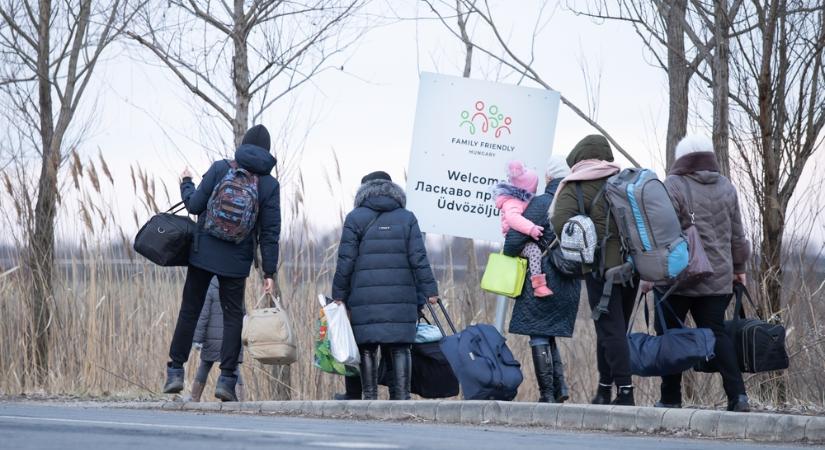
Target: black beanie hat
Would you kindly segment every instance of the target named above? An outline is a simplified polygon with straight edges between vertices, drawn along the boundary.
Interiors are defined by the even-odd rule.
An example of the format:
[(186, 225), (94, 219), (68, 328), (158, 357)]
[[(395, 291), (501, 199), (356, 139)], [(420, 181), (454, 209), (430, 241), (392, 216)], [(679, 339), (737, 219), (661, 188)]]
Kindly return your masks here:
[(377, 180), (381, 180), (392, 181), (390, 175), (383, 171), (375, 171), (363, 177), (360, 184), (368, 183), (366, 182)]
[(270, 151), (270, 135), (265, 126), (259, 124), (252, 127), (246, 132), (242, 140), (242, 144), (254, 145), (263, 148), (268, 151)]

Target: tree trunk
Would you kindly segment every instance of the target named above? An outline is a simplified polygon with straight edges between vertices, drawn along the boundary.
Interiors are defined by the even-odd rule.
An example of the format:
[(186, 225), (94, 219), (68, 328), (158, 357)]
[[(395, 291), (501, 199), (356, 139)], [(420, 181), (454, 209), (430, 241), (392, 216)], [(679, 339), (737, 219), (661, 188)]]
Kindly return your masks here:
[(730, 22), (728, 15), (728, 0), (716, 0), (714, 4), (714, 36), (716, 44), (711, 66), (713, 81), (713, 141), (721, 173), (730, 178), (729, 143), (729, 70), (730, 46), (729, 38)]
[(666, 18), (668, 50), (668, 58), (669, 111), (666, 141), (666, 167), (669, 171), (675, 161), (675, 148), (678, 143), (686, 134), (689, 108), (689, 87), (690, 73), (685, 56), (684, 22), (687, 8), (687, 0), (674, 0), (668, 10)]
[(232, 39), (234, 47), (232, 76), (235, 89), (235, 113), (232, 123), (234, 142), (236, 147), (240, 145), (244, 135), (248, 128), (248, 123), (250, 100), (250, 79), (246, 30), (248, 18), (244, 10), (244, 0), (234, 0), (234, 22)]
[(32, 360), (34, 364), (35, 380), (40, 386), (46, 382), (49, 370), (49, 332), (48, 327), (50, 315), (49, 299), (53, 289), (54, 248), (54, 224), (57, 194), (57, 172), (60, 160), (59, 147), (55, 148), (50, 75), (50, 36), (51, 2), (47, 0), (39, 1), (38, 33), (37, 72), (41, 151), (41, 168), (33, 223), (28, 238), (29, 242), (28, 263), (31, 273), (32, 317), (33, 335)]

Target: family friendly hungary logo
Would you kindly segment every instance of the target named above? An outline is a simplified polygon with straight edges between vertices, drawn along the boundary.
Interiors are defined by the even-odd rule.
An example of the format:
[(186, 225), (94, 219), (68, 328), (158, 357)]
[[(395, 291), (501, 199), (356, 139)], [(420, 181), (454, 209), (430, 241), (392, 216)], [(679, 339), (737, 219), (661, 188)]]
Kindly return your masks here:
[(511, 135), (510, 126), (512, 122), (511, 116), (505, 116), (500, 111), (497, 105), (490, 105), (488, 108), (483, 101), (480, 100), (475, 103), (473, 112), (465, 110), (460, 113), (461, 119), (460, 127), (468, 129), (471, 135), (475, 135), (479, 131), (485, 134), (492, 130), (496, 138), (500, 138), (504, 131)]

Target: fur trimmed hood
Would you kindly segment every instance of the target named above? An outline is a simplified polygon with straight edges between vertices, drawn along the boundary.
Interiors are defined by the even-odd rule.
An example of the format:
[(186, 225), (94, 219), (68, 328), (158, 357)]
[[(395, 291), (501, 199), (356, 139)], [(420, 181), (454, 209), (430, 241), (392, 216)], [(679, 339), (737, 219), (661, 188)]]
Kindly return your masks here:
[(511, 197), (525, 202), (529, 202), (535, 195), (525, 190), (508, 183), (500, 183), (495, 186), (493, 191), (493, 195), (497, 198), (502, 196)]
[(374, 210), (381, 211), (388, 211), (406, 207), (406, 196), (404, 190), (398, 185), (390, 181), (378, 179), (366, 182), (360, 186), (355, 196), (354, 207), (367, 207)]

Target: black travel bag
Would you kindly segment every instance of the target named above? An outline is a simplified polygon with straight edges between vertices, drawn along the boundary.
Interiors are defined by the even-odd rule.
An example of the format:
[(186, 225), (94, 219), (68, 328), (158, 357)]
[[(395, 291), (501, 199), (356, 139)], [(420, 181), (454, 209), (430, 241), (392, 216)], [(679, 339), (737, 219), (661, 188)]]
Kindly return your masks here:
[[(449, 363), (440, 348), (439, 342), (415, 343), (411, 348), (411, 392), (427, 399), (449, 398), (457, 396), (460, 392), (459, 383)], [(382, 356), (379, 372), (380, 385), (391, 386), (393, 377), (392, 366), (389, 359)], [(455, 334), (455, 329), (452, 321), (439, 300), (444, 316)], [(431, 313), (442, 335), (446, 336), (439, 320), (435, 315), (435, 311), (431, 308)]]
[[(724, 323), (726, 331), (733, 341), (740, 370), (744, 373), (757, 373), (787, 369), (789, 365), (789, 360), (785, 346), (785, 329), (782, 325), (768, 323), (758, 318), (747, 318), (743, 306), (743, 297), (747, 298), (752, 307), (756, 310), (752, 298), (744, 285), (737, 282), (734, 286), (735, 307), (733, 319)], [(701, 363), (694, 368), (695, 371), (708, 373), (719, 372), (718, 367), (715, 360)]]
[(175, 266), (188, 266), (190, 249), (197, 224), (187, 216), (177, 215), (180, 211), (185, 210), (182, 201), (165, 212), (157, 214), (150, 219), (138, 232), (134, 241), (134, 250), (154, 263), (164, 267)]

